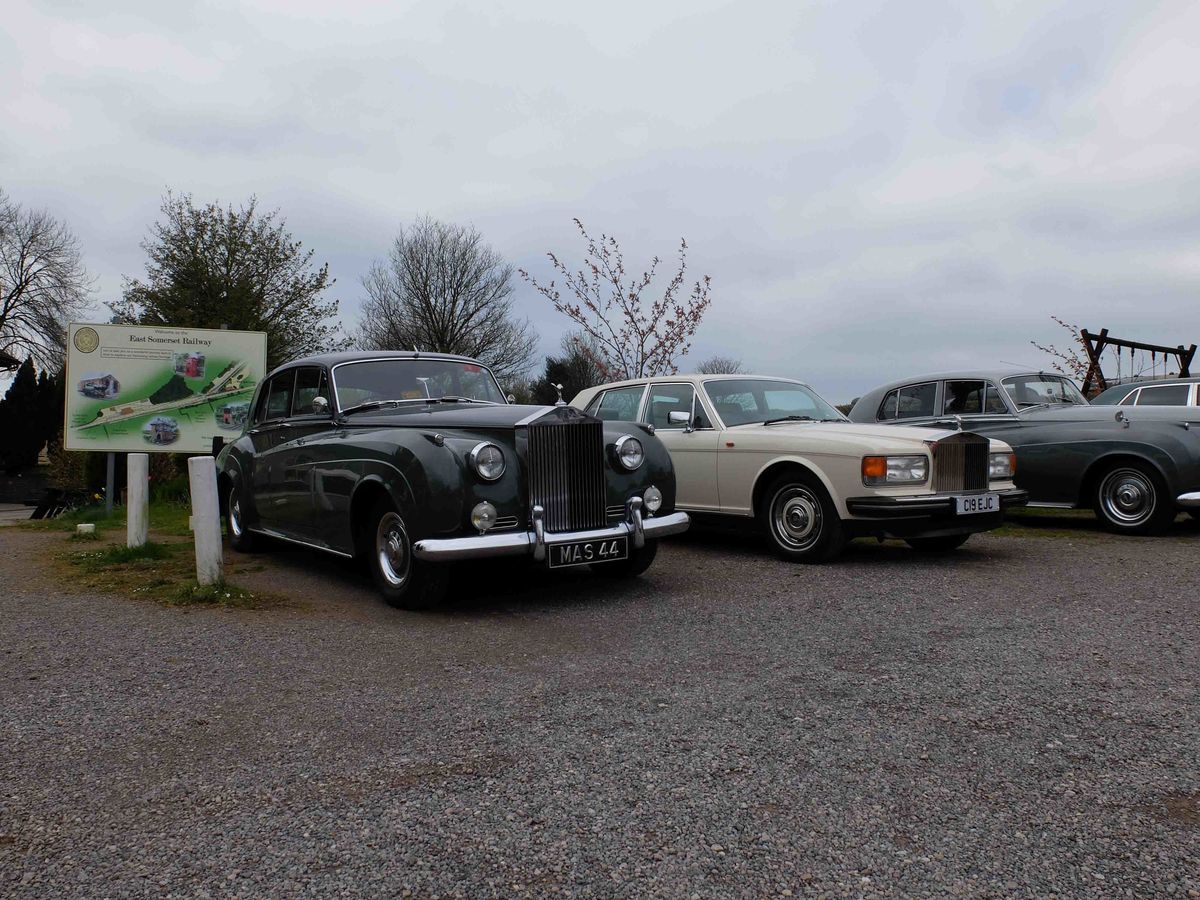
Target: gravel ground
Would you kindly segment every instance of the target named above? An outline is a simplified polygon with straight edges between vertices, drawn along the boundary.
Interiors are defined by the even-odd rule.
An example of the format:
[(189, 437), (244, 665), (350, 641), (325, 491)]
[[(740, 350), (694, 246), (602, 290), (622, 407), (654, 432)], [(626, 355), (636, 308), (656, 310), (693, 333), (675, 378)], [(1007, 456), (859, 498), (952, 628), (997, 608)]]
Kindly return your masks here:
[(951, 558), (922, 557), (890, 544), (856, 543), (841, 563), (819, 568), (787, 566), (749, 543), (695, 535), (666, 546), (646, 578), (622, 585), (508, 568), (477, 569), (469, 577), (487, 596), (458, 602), (438, 615), (392, 611), (344, 566), (299, 552), (274, 550), (254, 580), (306, 599), (302, 608), (250, 611), (186, 610), (78, 593), (43, 580), (31, 561), (58, 537), (4, 529), (0, 545), (0, 896), (662, 896), (1200, 896), (1200, 666), (1196, 579), (1200, 529), (1182, 526), (1165, 540), (1116, 539), (1080, 527), (1076, 536), (978, 537)]

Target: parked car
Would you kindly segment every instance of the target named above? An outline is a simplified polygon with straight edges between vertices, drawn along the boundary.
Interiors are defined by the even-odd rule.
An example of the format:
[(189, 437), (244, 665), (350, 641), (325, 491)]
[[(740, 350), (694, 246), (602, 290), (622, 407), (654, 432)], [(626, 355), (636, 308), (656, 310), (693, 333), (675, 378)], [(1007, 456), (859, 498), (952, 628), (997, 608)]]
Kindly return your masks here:
[(257, 389), (244, 434), (218, 453), (218, 484), (231, 542), (236, 550), (250, 550), (260, 536), (270, 536), (367, 563), (382, 594), (393, 605), (416, 609), (436, 604), (444, 595), (449, 565), (460, 560), (505, 556), (526, 557), (555, 569), (588, 564), (598, 575), (637, 576), (655, 559), (658, 538), (686, 530), (689, 517), (675, 509), (675, 478), (669, 455), (650, 429), (634, 425), (611, 425), (566, 406), (511, 406), (489, 368), (465, 357), (411, 352), (331, 353), (291, 362), (273, 371)]
[(859, 536), (900, 537), (917, 550), (946, 551), (962, 545), (972, 534), (1000, 526), (1004, 508), (1025, 503), (1025, 494), (1012, 484), (1013, 453), (1005, 443), (963, 432), (854, 425), (806, 384), (786, 379), (756, 376), (687, 375), (625, 381), (584, 390), (571, 403), (585, 412), (608, 422), (639, 422), (652, 427), (675, 461), (678, 508), (735, 524), (757, 524), (777, 554), (790, 561), (817, 562), (835, 557), (848, 539)]
[(1071, 379), (1057, 374), (1011, 369), (962, 371), (906, 378), (872, 390), (859, 399), (849, 414), (855, 422), (943, 427), (953, 424), (1009, 442), (1018, 456), (1016, 484), (1029, 492), (1031, 506), (1091, 508), (1110, 531), (1128, 534), (1160, 534), (1168, 528), (1180, 510), (1200, 514), (1200, 419), (1170, 407), (1089, 405)]
[(1130, 381), (1110, 387), (1092, 399), (1092, 405), (1149, 406), (1200, 407), (1200, 378), (1194, 377)]

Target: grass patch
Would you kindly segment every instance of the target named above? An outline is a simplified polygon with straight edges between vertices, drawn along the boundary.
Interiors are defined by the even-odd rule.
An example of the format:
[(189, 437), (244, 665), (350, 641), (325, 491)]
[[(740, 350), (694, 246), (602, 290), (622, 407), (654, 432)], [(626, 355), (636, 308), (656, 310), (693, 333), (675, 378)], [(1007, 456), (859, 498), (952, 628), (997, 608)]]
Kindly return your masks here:
[[(37, 531), (61, 531), (74, 533), (79, 523), (95, 523), (97, 533), (126, 527), (126, 507), (115, 506), (111, 515), (107, 513), (103, 504), (94, 504), (70, 511), (52, 519), (22, 521), (17, 527)], [(162, 534), (174, 536), (189, 536), (190, 508), (188, 504), (169, 500), (159, 500), (150, 503), (148, 511), (150, 529)]]
[[(233, 608), (259, 608), (285, 604), (283, 599), (271, 594), (250, 591), (227, 582), (201, 588), (195, 581), (194, 544), (189, 540), (173, 540), (166, 537), (134, 549), (113, 543), (86, 550), (78, 549), (54, 553), (53, 562), (62, 578), (75, 586), (102, 592), (150, 600), (172, 606), (190, 606), (203, 605)], [(76, 544), (73, 535), (66, 543)]]
[(194, 581), (176, 587), (172, 595), (164, 601), (170, 605), (182, 606), (199, 605), (215, 605), (231, 608), (257, 608), (266, 604), (264, 598), (245, 589), (222, 581), (211, 585), (200, 585)]

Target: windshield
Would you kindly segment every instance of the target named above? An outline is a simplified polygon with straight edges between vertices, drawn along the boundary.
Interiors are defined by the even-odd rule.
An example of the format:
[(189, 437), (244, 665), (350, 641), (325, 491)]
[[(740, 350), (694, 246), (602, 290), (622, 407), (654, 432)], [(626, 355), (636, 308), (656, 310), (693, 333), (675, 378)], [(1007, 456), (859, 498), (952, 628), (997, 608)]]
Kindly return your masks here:
[(369, 360), (338, 365), (332, 370), (338, 407), (341, 411), (373, 401), (418, 400), (426, 398), (459, 397), (480, 401), (502, 404), (506, 401), (490, 370), (478, 364), (436, 359), (417, 358)]
[(844, 421), (844, 416), (809, 388), (799, 383), (764, 379), (732, 379), (704, 382), (704, 388), (716, 412), (727, 426), (732, 426), (795, 418), (802, 420), (831, 421)]
[(1018, 408), (1022, 408), (1044, 404), (1059, 405), (1087, 405), (1087, 401), (1070, 379), (1051, 375), (1039, 374), (1008, 377), (1001, 381), (1010, 398)]

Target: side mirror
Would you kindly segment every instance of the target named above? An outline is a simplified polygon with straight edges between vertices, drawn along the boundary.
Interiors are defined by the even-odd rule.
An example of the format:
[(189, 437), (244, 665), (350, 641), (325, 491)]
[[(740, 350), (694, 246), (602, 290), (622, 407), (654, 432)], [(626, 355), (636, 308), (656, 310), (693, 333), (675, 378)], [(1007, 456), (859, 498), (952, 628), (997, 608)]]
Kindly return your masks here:
[(315, 396), (312, 402), (312, 410), (314, 414), (323, 415), (328, 414), (329, 406), (328, 400), (321, 396)]
[(685, 434), (694, 431), (690, 413), (686, 411), (678, 410), (668, 412), (668, 424), (673, 425), (684, 425)]

